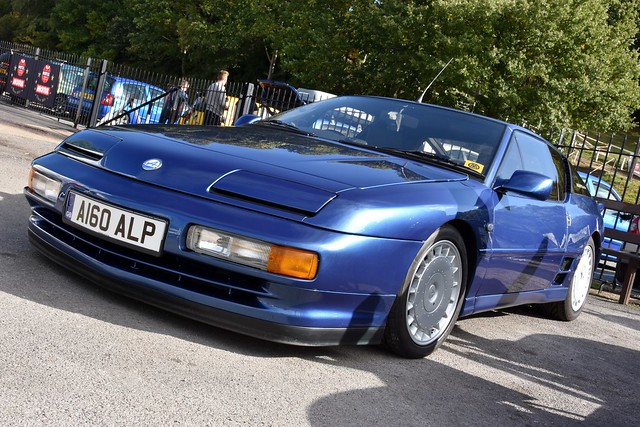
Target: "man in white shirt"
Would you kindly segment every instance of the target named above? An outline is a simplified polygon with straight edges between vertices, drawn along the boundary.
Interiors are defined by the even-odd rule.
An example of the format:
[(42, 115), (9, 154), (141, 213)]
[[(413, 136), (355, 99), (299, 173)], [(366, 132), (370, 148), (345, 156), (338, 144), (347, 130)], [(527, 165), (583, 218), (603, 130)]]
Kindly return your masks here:
[(226, 102), (226, 85), (229, 73), (227, 70), (222, 70), (218, 72), (217, 81), (211, 84), (207, 90), (205, 98), (206, 108), (205, 106), (204, 125), (220, 125), (224, 123), (224, 116), (223, 118)]

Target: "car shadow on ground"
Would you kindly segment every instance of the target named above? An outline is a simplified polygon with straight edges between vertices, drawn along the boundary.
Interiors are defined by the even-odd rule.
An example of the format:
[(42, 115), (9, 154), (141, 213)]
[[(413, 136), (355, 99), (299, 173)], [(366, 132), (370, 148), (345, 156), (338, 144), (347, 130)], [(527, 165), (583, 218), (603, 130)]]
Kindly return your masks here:
[(333, 362), (343, 367), (347, 362), (355, 369), (372, 369), (385, 385), (379, 388), (338, 393), (316, 401), (309, 410), (309, 418), (319, 425), (327, 425), (336, 419), (336, 413), (358, 420), (357, 425), (431, 425), (430, 420), (448, 420), (448, 425), (493, 426), (498, 419), (500, 425), (634, 425), (636, 416), (628, 409), (635, 407), (640, 388), (634, 374), (639, 368), (639, 351), (578, 338), (544, 334), (531, 335), (519, 340), (489, 340), (468, 332), (463, 326), (457, 326), (445, 345), (429, 358), (417, 360), (395, 360), (390, 363), (371, 363), (341, 359)]
[[(0, 225), (4, 230), (0, 245), (0, 259), (4, 273), (0, 273), (0, 291), (46, 306), (86, 316), (116, 325), (172, 336), (213, 348), (255, 357), (280, 358), (298, 358), (330, 367), (336, 366), (374, 374), (383, 386), (336, 392), (316, 400), (306, 409), (310, 425), (348, 424), (353, 425), (429, 425), (444, 419), (450, 425), (494, 425), (498, 419), (502, 425), (571, 425), (581, 423), (593, 425), (631, 425), (636, 422), (633, 412), (640, 389), (636, 376), (640, 369), (640, 351), (574, 336), (536, 333), (517, 340), (484, 338), (473, 320), (481, 318), (484, 328), (498, 328), (512, 317), (528, 317), (544, 331), (545, 320), (533, 310), (521, 308), (491, 312), (460, 320), (445, 345), (428, 358), (416, 360), (398, 359), (380, 347), (337, 347), (311, 348), (274, 344), (243, 336), (184, 318), (107, 291), (48, 260), (29, 245), (26, 233), (28, 207), (23, 195), (0, 194)], [(584, 315), (595, 316), (601, 321), (636, 329), (640, 326), (640, 319), (607, 314), (587, 306)], [(336, 383), (336, 390), (348, 388)]]

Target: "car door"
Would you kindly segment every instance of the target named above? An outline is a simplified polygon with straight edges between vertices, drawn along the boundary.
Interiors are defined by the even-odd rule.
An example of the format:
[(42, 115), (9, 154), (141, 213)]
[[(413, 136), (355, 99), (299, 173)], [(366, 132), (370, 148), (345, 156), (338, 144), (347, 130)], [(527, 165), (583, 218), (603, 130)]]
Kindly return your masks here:
[(145, 93), (145, 88), (141, 83), (135, 82), (125, 82), (121, 84), (122, 90), (119, 100), (119, 106), (118, 110), (130, 111), (129, 117), (130, 123), (140, 123), (140, 116), (144, 117), (146, 114), (143, 108), (137, 108), (146, 102), (147, 95)]
[(563, 160), (560, 154), (551, 147), (546, 142), (526, 133), (517, 131), (512, 135), (508, 149), (499, 169), (496, 181), (497, 185), (508, 180), (516, 170), (522, 170), (540, 173), (552, 179), (554, 183), (553, 189), (546, 201), (508, 191), (498, 195), (499, 200), (494, 209), (492, 229), (490, 233), (490, 258), (480, 295), (540, 290), (549, 287), (558, 271), (566, 251), (568, 226), (565, 205), (567, 177)]
[(160, 96), (162, 96), (164, 92), (159, 88), (150, 86), (148, 89), (149, 91), (149, 101), (156, 99), (151, 105), (150, 103), (150, 109), (146, 111), (149, 113), (148, 121), (146, 117), (144, 123), (159, 123), (160, 117), (164, 103), (164, 98)]

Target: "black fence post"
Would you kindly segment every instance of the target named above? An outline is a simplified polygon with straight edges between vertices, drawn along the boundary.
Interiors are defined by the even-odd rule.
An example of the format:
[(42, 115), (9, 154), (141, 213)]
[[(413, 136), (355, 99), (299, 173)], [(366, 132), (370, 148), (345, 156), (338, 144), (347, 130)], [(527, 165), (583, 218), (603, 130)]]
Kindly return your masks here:
[(234, 122), (243, 115), (249, 114), (253, 114), (255, 107), (255, 85), (252, 83), (244, 83), (241, 90), (238, 106), (235, 113)]
[(88, 127), (95, 127), (97, 121), (98, 111), (100, 107), (102, 99), (102, 95), (104, 88), (106, 80), (107, 74), (107, 69), (108, 61), (102, 59), (98, 81), (95, 90), (94, 98), (91, 112), (89, 120)]
[(73, 127), (76, 128), (80, 120), (82, 112), (82, 106), (85, 92), (87, 87), (89, 76), (90, 76), (92, 59), (88, 57), (81, 90), (79, 94), (77, 94), (78, 98), (78, 103), (76, 112), (73, 124)]

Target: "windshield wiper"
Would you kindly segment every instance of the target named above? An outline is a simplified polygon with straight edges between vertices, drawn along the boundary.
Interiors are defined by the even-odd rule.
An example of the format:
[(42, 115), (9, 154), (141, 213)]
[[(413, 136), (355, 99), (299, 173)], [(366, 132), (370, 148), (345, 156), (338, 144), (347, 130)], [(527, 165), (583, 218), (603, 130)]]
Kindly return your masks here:
[(341, 138), (343, 139), (338, 139), (337, 142), (345, 144), (358, 146), (360, 147), (365, 146), (366, 148), (367, 144), (366, 141), (352, 138)]
[(423, 158), (427, 158), (439, 162), (450, 164), (458, 167), (462, 166), (459, 163), (447, 157), (434, 153), (426, 152), (418, 150), (412, 150), (408, 151), (402, 151), (405, 153)]
[(457, 170), (464, 170), (466, 174), (468, 172), (482, 176), (483, 175), (445, 156), (434, 153), (421, 151), (422, 150), (404, 150), (388, 147), (374, 147), (375, 149), (395, 155), (406, 155), (428, 160), (455, 168)]
[(485, 175), (472, 167), (471, 165), (468, 166), (466, 161), (464, 164), (459, 163), (459, 162), (444, 156), (433, 153), (426, 152), (420, 151), (407, 151), (406, 153), (447, 165), (459, 170), (475, 175), (479, 177), (484, 177)]
[(293, 132), (309, 136), (315, 136), (315, 134), (309, 132), (301, 129), (294, 125), (280, 120), (262, 120), (255, 123), (261, 125), (265, 125), (274, 126), (286, 129)]

